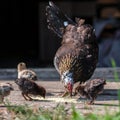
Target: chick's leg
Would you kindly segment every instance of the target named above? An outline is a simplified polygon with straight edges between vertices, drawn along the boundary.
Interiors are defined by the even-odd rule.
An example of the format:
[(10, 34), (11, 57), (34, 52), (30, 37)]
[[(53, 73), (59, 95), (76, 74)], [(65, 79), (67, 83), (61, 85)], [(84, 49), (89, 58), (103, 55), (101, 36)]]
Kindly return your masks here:
[(23, 96), (25, 100), (29, 100), (32, 99), (28, 97), (27, 94), (22, 92), (22, 96)]
[(95, 104), (94, 103), (94, 102), (97, 96), (96, 95), (92, 96), (94, 95), (89, 95), (90, 101), (86, 103), (89, 105)]
[(30, 96), (29, 97), (27, 93), (26, 95), (29, 99), (28, 98), (29, 101), (33, 100)]
[(89, 105), (95, 104), (94, 103), (94, 99), (93, 99), (88, 102), (86, 103)]
[(26, 101), (27, 100), (28, 100), (23, 92), (22, 91), (22, 95)]

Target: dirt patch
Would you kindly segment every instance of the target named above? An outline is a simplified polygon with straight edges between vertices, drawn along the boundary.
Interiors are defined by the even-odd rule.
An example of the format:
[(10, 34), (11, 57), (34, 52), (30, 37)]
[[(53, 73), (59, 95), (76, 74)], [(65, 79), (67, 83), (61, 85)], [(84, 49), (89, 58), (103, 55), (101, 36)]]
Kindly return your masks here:
[[(9, 82), (13, 84), (14, 89), (9, 96), (5, 98), (5, 102), (7, 99), (13, 106), (16, 105), (22, 105), (27, 104), (32, 107), (43, 107), (47, 109), (51, 109), (55, 108), (58, 104), (64, 105), (67, 111), (70, 112), (71, 110), (71, 105), (73, 105), (74, 104), (76, 109), (78, 109), (81, 113), (86, 114), (92, 112), (94, 112), (98, 114), (104, 114), (107, 108), (111, 113), (118, 111), (119, 109), (118, 92), (119, 87), (120, 89), (120, 83), (118, 82), (107, 82), (106, 86), (105, 84), (105, 89), (103, 93), (97, 97), (97, 98), (94, 105), (85, 105), (86, 99), (79, 99), (79, 96), (76, 96), (72, 98), (72, 99), (68, 97), (62, 98), (58, 95), (63, 92), (64, 92), (64, 88), (62, 83), (58, 80), (54, 81), (50, 80), (40, 81), (42, 80), (37, 81), (38, 84), (40, 84), (46, 88), (47, 94), (45, 99), (36, 97), (34, 101), (28, 101), (24, 100), (23, 95), (22, 97), (21, 92), (18, 87), (14, 82), (15, 81), (10, 80), (2, 81), (3, 82)], [(0, 110), (1, 108), (0, 114), (8, 114), (8, 113), (4, 111), (6, 111), (6, 107), (2, 104), (1, 103)]]

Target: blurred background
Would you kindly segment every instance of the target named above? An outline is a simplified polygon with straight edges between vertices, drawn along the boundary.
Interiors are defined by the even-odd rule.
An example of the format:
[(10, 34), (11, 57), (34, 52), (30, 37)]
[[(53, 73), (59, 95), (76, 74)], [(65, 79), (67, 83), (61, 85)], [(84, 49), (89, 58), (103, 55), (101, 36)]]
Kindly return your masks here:
[[(4, 0), (5, 1), (0, 1), (0, 42), (1, 40), (0, 47), (0, 68), (16, 68), (17, 64), (22, 61), (27, 63), (29, 67), (35, 67), (33, 68), (42, 67), (53, 67), (53, 59), (57, 49), (60, 47), (61, 39), (57, 37), (54, 33), (47, 28), (47, 25), (45, 13), (45, 8), (47, 4), (48, 6), (48, 1), (31, 0), (28, 1), (24, 0), (25, 1), (12, 0), (8, 1)], [(76, 0), (72, 1), (72, 0), (64, 0), (59, 1), (53, 1), (61, 10), (65, 12), (68, 16), (74, 20), (76, 17), (85, 18), (87, 23), (93, 25), (96, 31), (97, 40), (99, 45), (99, 59), (97, 67), (111, 67), (111, 59), (115, 60), (117, 66), (120, 67), (120, 0), (79, 0), (81, 1)]]

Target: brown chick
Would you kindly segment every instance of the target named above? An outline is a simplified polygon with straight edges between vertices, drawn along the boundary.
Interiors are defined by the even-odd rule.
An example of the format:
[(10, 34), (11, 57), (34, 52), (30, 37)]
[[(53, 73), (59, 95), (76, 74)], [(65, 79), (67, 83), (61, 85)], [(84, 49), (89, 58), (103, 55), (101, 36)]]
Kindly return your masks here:
[(89, 99), (90, 101), (89, 100), (88, 104), (94, 104), (94, 100), (97, 98), (98, 94), (102, 93), (104, 88), (105, 83), (106, 85), (106, 80), (102, 79), (95, 79), (87, 81), (83, 84), (79, 84), (77, 88), (75, 90), (75, 96), (78, 92), (80, 95), (80, 97)]
[(12, 84), (8, 83), (0, 83), (0, 102), (3, 102), (4, 101), (4, 97), (8, 96), (9, 94), (10, 96), (10, 92), (15, 89), (13, 88)]
[(62, 82), (63, 82), (65, 87), (65, 91), (63, 95), (61, 96), (65, 97), (64, 96), (69, 93), (71, 97), (74, 85), (77, 82), (83, 83), (88, 80), (90, 79), (93, 74), (97, 64), (98, 60), (98, 50), (99, 50), (95, 34), (95, 32), (94, 28), (90, 24), (86, 24), (85, 21), (85, 20), (77, 18), (76, 21), (74, 21), (65, 14), (51, 1), (50, 1), (48, 6), (46, 6), (46, 12), (47, 18), (48, 28), (58, 35), (61, 39), (62, 40), (61, 45), (56, 52), (56, 53), (54, 57), (54, 65), (56, 69), (60, 76)]
[(45, 98), (46, 92), (45, 88), (39, 85), (32, 80), (31, 80), (28, 78), (19, 78), (21, 79), (16, 79), (15, 82), (19, 87), (20, 91), (21, 89), (22, 95), (23, 96), (25, 100), (29, 100), (29, 101), (33, 100), (29, 95), (37, 96), (41, 96), (41, 97)]
[(38, 79), (36, 74), (33, 70), (27, 69), (26, 64), (27, 63), (21, 62), (17, 65), (18, 77), (19, 78), (28, 78), (35, 81), (36, 80)]

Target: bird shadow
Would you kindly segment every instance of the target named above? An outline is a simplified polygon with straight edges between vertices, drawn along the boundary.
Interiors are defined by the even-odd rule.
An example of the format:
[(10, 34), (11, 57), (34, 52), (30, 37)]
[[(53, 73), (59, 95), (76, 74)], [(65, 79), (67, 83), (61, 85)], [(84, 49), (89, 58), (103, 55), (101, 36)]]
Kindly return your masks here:
[(119, 96), (119, 90), (117, 89), (106, 89), (102, 92), (104, 93), (99, 94), (97, 98), (99, 98), (96, 100), (100, 101), (105, 100), (109, 101), (107, 100), (119, 100), (118, 94)]
[[(102, 93), (98, 95), (96, 101), (106, 101), (119, 100), (118, 95), (118, 89), (104, 89), (103, 93)], [(59, 97), (61, 98), (61, 94), (63, 94), (63, 92), (52, 92), (54, 93), (49, 93), (45, 94), (48, 95), (46, 97), (50, 96)], [(78, 97), (74, 96), (71, 98), (76, 98), (76, 101), (80, 102), (78, 101), (83, 101), (86, 99), (84, 98), (79, 98), (78, 99), (79, 95), (76, 96)], [(45, 101), (48, 102), (49, 100), (43, 100), (44, 103)], [(65, 98), (69, 98), (71, 97), (65, 96)], [(50, 102), (51, 102), (54, 100), (50, 100)], [(39, 100), (37, 101), (42, 101), (40, 100)]]
[(119, 107), (119, 104), (113, 104), (109, 103), (111, 104), (99, 103), (94, 103), (94, 105), (100, 105), (104, 106), (108, 107), (106, 106), (113, 107), (111, 106), (118, 107)]
[[(115, 103), (115, 104), (111, 101), (115, 100), (120, 101), (119, 97), (118, 96), (118, 91), (120, 90), (116, 89), (106, 89), (102, 92), (104, 93), (99, 94), (96, 99), (95, 101), (103, 101), (101, 102), (103, 103), (99, 102), (99, 103), (94, 102), (93, 106), (94, 105), (98, 105), (105, 106), (113, 106), (117, 107), (120, 105)], [(75, 101), (84, 103), (89, 99), (83, 98), (82, 98), (78, 96), (76, 97), (79, 97), (79, 98)], [(103, 102), (106, 101), (110, 101), (110, 104), (108, 103)]]
[(53, 102), (53, 100), (41, 99), (42, 100), (38, 99), (34, 99), (31, 101), (40, 102)]
[(48, 92), (47, 94), (46, 92), (46, 96), (54, 96), (54, 93), (52, 93)]
[(117, 96), (118, 94), (119, 89), (104, 89), (103, 93), (100, 94), (103, 95), (108, 95), (113, 96)]

